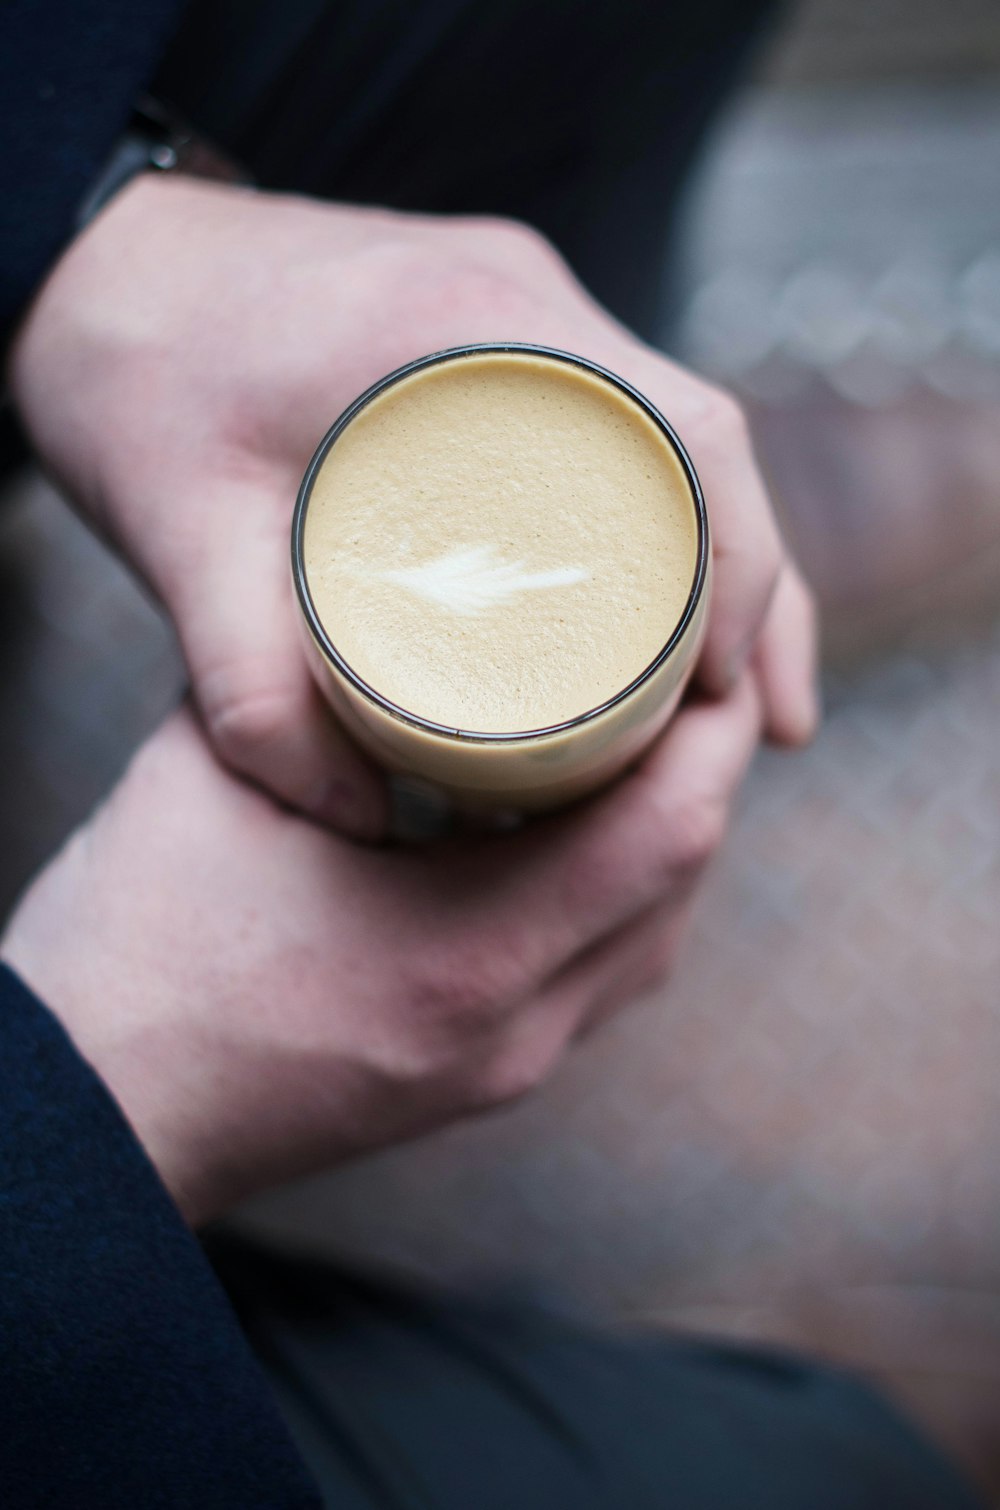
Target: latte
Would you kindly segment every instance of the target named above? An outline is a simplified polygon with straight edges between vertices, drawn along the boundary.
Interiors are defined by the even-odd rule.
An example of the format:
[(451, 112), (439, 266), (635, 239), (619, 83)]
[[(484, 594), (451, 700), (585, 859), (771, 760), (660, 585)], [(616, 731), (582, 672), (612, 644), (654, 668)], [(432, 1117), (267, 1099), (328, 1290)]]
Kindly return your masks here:
[(568, 721), (616, 696), (656, 658), (681, 618), (694, 581), (698, 540), (690, 486), (674, 449), (653, 421), (629, 397), (583, 369), (530, 354), (477, 354), (422, 369), (387, 388), (362, 410), (332, 446), (314, 480), (303, 540), (306, 576), (316, 610), (333, 644), (359, 677), (393, 703), (437, 724), (477, 732), (532, 730)]
[[(393, 744), (403, 737), (383, 716), (435, 726), (437, 740), (506, 740), (508, 757), (520, 735), (544, 746), (547, 731), (597, 714), (656, 667), (673, 636), (691, 629), (670, 683), (678, 691), (700, 627), (706, 559), (704, 512), (690, 465), (664, 423), (640, 398), (601, 370), (540, 348), (474, 347), (416, 364), (359, 401), (321, 446), (304, 485), (297, 513), (296, 556), (300, 595), (329, 675), (339, 684), (333, 698), (363, 742), (377, 745), (379, 723)], [(418, 754), (412, 769), (454, 787), (454, 776)], [(376, 752), (397, 770), (402, 763), (382, 743)], [(650, 700), (644, 697), (624, 723), (633, 723)], [(385, 715), (374, 720), (365, 696)]]

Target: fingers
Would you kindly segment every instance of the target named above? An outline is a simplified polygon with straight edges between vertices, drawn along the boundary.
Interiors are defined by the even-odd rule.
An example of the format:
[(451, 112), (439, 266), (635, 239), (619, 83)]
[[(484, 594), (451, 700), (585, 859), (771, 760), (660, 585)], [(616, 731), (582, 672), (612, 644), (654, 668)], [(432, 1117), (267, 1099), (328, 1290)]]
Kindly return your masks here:
[(691, 901), (685, 904), (653, 907), (598, 948), (608, 950), (608, 969), (596, 978), (586, 1000), (577, 1031), (577, 1037), (587, 1036), (642, 995), (664, 981), (670, 971), (692, 910)]
[(502, 1103), (535, 1089), (555, 1068), (571, 1039), (584, 1037), (663, 977), (673, 960), (689, 908), (659, 903), (582, 952), (560, 970), (530, 1004), (507, 1021), (482, 1052), (480, 1078), (486, 1104)]
[[(387, 822), (388, 804), (384, 781), (336, 722), (309, 673), (293, 596), (284, 538), (254, 531), (248, 523), (246, 534), (206, 548), (197, 574), (183, 584), (180, 604), (171, 603), (192, 678), (193, 692), (213, 748), (228, 766), (292, 807), (353, 837), (379, 838)], [(248, 505), (242, 512), (230, 510), (230, 517), (249, 521), (258, 516)]]
[(691, 902), (658, 902), (578, 956), (558, 973), (545, 995), (575, 1000), (577, 1008), (575, 1036), (583, 1037), (664, 978), (672, 964), (691, 911)]
[(767, 633), (766, 674), (762, 680), (765, 732), (778, 743), (801, 744), (815, 727), (817, 713), (815, 639), (808, 593), (783, 544), (768, 494), (755, 459), (750, 434), (741, 409), (728, 395), (709, 390), (685, 422), (683, 411), (676, 418), (703, 484), (712, 535), (713, 586), (708, 625), (698, 671), (700, 683), (713, 695), (725, 695), (756, 655), (763, 636)]
[(517, 834), (488, 840), (489, 852), (454, 868), (452, 879), (466, 899), (459, 914), (461, 927), (492, 940), (493, 951), (504, 950), (524, 978), (545, 977), (565, 961), (661, 899), (683, 900), (722, 839), (730, 803), (756, 747), (760, 728), (760, 702), (753, 680), (746, 675), (727, 698), (690, 705), (681, 711), (644, 763), (608, 793), (560, 817), (543, 820)]
[(704, 489), (712, 533), (713, 593), (708, 629), (699, 670), (703, 685), (714, 695), (725, 695), (745, 668), (766, 618), (783, 564), (784, 552), (770, 503), (754, 459), (748, 430), (740, 409), (727, 397), (720, 395), (711, 399), (688, 441)]
[[(788, 561), (780, 576), (755, 652), (754, 665), (767, 714), (767, 735), (777, 744), (795, 747), (808, 743), (816, 733), (820, 717), (817, 669), (818, 655), (817, 617), (811, 592), (794, 564)], [(802, 688), (808, 688), (808, 695), (802, 695)]]

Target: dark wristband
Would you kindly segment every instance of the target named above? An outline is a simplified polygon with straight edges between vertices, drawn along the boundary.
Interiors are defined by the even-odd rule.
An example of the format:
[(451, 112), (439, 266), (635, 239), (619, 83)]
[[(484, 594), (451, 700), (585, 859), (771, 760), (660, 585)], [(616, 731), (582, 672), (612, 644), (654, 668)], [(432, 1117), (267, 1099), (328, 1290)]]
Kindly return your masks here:
[(177, 118), (151, 97), (143, 96), (134, 107), (128, 126), (114, 147), (95, 183), (91, 186), (77, 213), (77, 230), (85, 227), (115, 195), (137, 176), (145, 172), (178, 172), (191, 176), (235, 184), (249, 184), (249, 175), (231, 157)]

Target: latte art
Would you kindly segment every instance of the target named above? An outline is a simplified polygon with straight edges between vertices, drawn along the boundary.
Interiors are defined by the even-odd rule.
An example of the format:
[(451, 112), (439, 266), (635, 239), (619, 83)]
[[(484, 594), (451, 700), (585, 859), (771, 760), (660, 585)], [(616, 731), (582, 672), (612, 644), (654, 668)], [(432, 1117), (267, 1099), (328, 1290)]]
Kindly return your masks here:
[(356, 678), (397, 708), (443, 728), (469, 733), (512, 734), (563, 725), (614, 700), (653, 664), (683, 617), (697, 572), (699, 527), (688, 476), (663, 428), (628, 393), (584, 368), (529, 351), (480, 350), (419, 368), (385, 385), (338, 431), (313, 473), (302, 534), (304, 571), (312, 604), (330, 642)]
[(571, 567), (532, 572), (520, 561), (506, 561), (500, 558), (494, 547), (487, 545), (453, 549), (422, 565), (387, 570), (377, 574), (382, 581), (394, 583), (435, 605), (460, 615), (475, 615), (508, 603), (520, 594), (579, 583), (588, 575), (583, 569)]

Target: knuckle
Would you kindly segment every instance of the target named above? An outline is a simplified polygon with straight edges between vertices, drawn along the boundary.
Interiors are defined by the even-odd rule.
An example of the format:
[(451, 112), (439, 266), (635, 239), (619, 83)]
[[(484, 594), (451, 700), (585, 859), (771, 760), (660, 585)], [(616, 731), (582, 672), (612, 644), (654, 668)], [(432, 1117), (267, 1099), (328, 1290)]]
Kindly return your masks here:
[(478, 228), (492, 246), (520, 260), (550, 263), (559, 260), (558, 254), (552, 244), (542, 232), (528, 222), (514, 217), (498, 216), (488, 216), (480, 220)]
[(432, 951), (424, 960), (418, 974), (416, 993), (422, 1014), (460, 1039), (489, 1027), (503, 1011), (509, 999), (513, 984), (510, 966), (499, 953), (470, 940), (450, 940)]
[(446, 225), (447, 241), (383, 253), (394, 268), (394, 284), (425, 319), (437, 322), (446, 330), (465, 330), (468, 339), (495, 339), (506, 324), (509, 334), (523, 336), (546, 312), (545, 291), (549, 277), (563, 264), (557, 251), (538, 230), (523, 222), (496, 216), (458, 217)]
[(454, 321), (467, 323), (472, 332), (486, 336), (479, 328), (487, 318), (493, 327), (497, 321), (524, 319), (524, 297), (510, 270), (485, 261), (467, 261), (447, 269), (440, 269), (436, 286), (431, 296), (440, 306), (441, 314)]
[(705, 447), (715, 449), (750, 449), (750, 434), (748, 420), (740, 403), (726, 390), (714, 387), (706, 387), (699, 393), (699, 401), (688, 422), (689, 427), (698, 443)]
[(743, 407), (732, 395), (723, 390), (718, 390), (714, 395), (710, 408), (713, 419), (713, 427), (731, 443), (735, 442), (743, 444), (749, 444), (749, 424)]
[(520, 1045), (515, 1049), (497, 1054), (480, 1074), (476, 1088), (480, 1103), (484, 1109), (493, 1106), (502, 1106), (521, 1100), (539, 1088), (552, 1069), (553, 1057), (550, 1053), (541, 1053), (535, 1046), (525, 1047)]
[(671, 812), (668, 822), (670, 869), (672, 876), (684, 880), (695, 880), (721, 846), (725, 833), (727, 812), (726, 805), (721, 799), (702, 795), (691, 799)]
[(288, 729), (292, 712), (287, 695), (279, 689), (250, 688), (236, 691), (222, 699), (211, 702), (206, 713), (206, 720), (213, 743), (225, 760), (237, 765), (252, 761), (257, 754), (273, 747)]
[(734, 580), (738, 577), (741, 582), (745, 601), (745, 613), (751, 616), (749, 622), (734, 621), (743, 637), (751, 638), (756, 634), (778, 590), (785, 568), (785, 552), (777, 526), (770, 513), (757, 522), (752, 530), (746, 527), (741, 538), (733, 539), (716, 536), (713, 540), (713, 555), (716, 563), (725, 563)]

